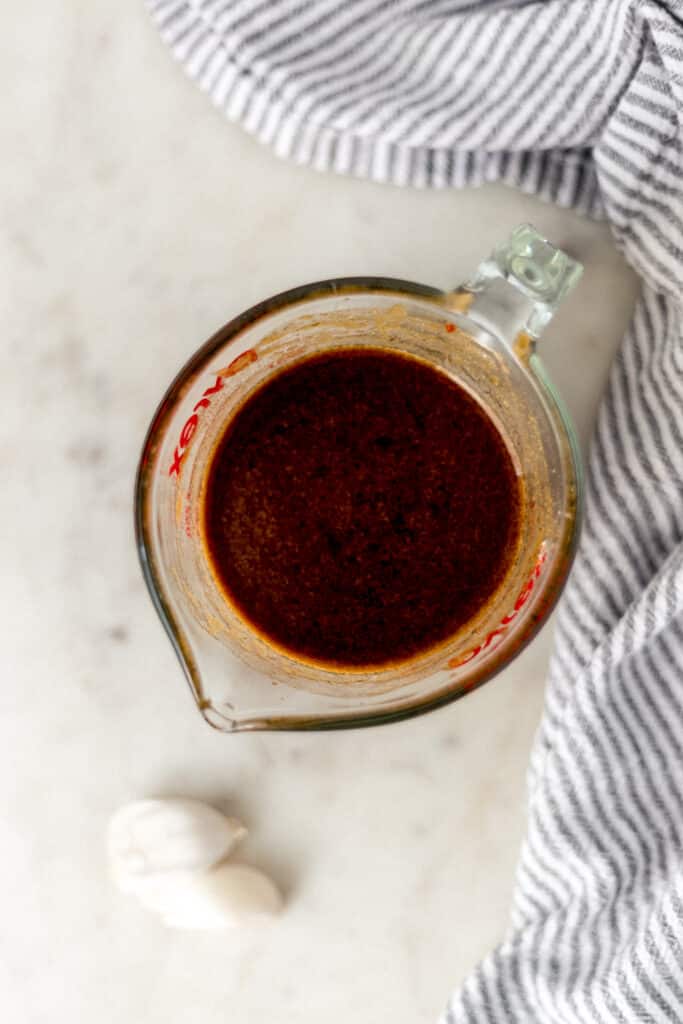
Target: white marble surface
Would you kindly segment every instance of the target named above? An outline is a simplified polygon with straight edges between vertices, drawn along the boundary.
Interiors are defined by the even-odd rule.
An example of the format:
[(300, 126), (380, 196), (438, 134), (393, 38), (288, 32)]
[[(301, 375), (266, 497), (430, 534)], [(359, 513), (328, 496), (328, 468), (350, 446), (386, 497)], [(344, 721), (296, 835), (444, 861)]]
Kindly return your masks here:
[[(242, 308), (285, 287), (326, 276), (370, 273), (400, 276), (445, 286), (458, 282), (514, 223), (528, 219), (586, 261), (586, 278), (548, 333), (544, 352), (586, 439), (614, 348), (636, 290), (605, 229), (497, 187), (459, 194), (405, 192), (317, 174), (281, 163), (213, 111), (164, 50), (140, 3), (22, 0), (3, 27), (2, 293), (2, 531), (0, 780), (0, 985), (4, 1019), (12, 1024), (242, 1022), (402, 1024), (434, 1020), (450, 990), (503, 933), (524, 817), (524, 777), (528, 752), (541, 709), (549, 630), (496, 682), (458, 704), (413, 722), (351, 734), (222, 736), (211, 731), (196, 713), (142, 583), (133, 546), (131, 496), (137, 454), (150, 414), (173, 372), (211, 331)], [(110, 889), (103, 865), (103, 830), (109, 813), (128, 798), (166, 794), (200, 796), (240, 814), (252, 828), (244, 856), (271, 871), (288, 893), (287, 912), (274, 926), (250, 935), (170, 933)]]

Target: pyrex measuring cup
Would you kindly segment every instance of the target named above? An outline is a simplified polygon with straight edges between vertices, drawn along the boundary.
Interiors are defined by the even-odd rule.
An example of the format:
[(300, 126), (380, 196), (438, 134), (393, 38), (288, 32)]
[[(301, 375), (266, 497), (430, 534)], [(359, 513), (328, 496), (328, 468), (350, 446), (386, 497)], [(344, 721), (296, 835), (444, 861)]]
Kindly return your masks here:
[[(573, 430), (535, 352), (535, 342), (561, 300), (580, 277), (581, 266), (523, 225), (480, 266), (472, 280), (452, 293), (401, 280), (374, 278), (328, 280), (297, 288), (261, 302), (223, 327), (195, 353), (171, 385), (153, 419), (143, 448), (136, 486), (136, 533), (142, 568), (152, 599), (180, 660), (199, 709), (210, 724), (225, 731), (252, 729), (313, 729), (371, 724), (409, 716), (455, 699), (493, 676), (521, 650), (545, 620), (566, 578), (575, 544), (580, 492), (579, 456)], [(202, 501), (211, 454), (228, 421), (247, 396), (272, 375), (314, 353), (351, 346), (395, 350), (416, 356), (445, 371), (481, 403), (504, 437), (524, 483), (525, 507), (518, 553), (501, 584), (483, 608), (448, 641), (408, 661), (373, 670), (348, 670), (310, 664), (275, 648), (248, 626), (222, 595), (208, 564), (203, 537)]]

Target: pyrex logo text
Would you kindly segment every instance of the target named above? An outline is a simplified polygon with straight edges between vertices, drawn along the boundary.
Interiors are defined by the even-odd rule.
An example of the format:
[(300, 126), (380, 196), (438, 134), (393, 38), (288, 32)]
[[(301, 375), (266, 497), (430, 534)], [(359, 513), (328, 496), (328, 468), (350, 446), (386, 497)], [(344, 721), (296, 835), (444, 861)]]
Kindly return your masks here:
[(169, 469), (169, 476), (180, 475), (180, 466), (197, 428), (200, 410), (208, 407), (211, 401), (211, 397), (219, 392), (223, 387), (223, 377), (218, 375), (215, 384), (204, 392), (202, 397), (195, 405), (192, 414), (183, 425), (178, 444), (175, 449), (173, 462)]

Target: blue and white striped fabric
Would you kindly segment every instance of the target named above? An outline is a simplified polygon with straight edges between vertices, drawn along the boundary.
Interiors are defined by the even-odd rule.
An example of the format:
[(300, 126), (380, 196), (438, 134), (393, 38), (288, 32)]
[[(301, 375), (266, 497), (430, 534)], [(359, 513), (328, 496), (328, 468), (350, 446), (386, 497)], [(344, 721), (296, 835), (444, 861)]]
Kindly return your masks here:
[(611, 375), (591, 450), (585, 527), (575, 568), (561, 605), (544, 717), (530, 769), (528, 834), (522, 850), (510, 934), (451, 1000), (444, 1020), (488, 1024), (610, 1024), (614, 1022), (683, 1022), (683, 163), (683, 0), (146, 0), (164, 36), (183, 65), (224, 112), (284, 156), (318, 167), (403, 185), (456, 186), (498, 179), (610, 223), (617, 243), (642, 279), (642, 296)]

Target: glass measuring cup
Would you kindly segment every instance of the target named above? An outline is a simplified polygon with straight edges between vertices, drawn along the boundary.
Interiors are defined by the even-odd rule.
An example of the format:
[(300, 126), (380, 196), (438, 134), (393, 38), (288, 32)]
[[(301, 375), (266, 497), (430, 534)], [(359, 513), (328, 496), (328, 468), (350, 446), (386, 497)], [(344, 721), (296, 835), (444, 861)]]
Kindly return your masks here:
[[(539, 236), (531, 226), (522, 225), (478, 269), (472, 280), (450, 293), (407, 281), (379, 278), (351, 278), (324, 281), (291, 290), (256, 305), (223, 327), (193, 355), (168, 389), (148, 430), (138, 470), (135, 500), (137, 542), (143, 573), (154, 603), (179, 658), (200, 712), (211, 725), (225, 731), (256, 729), (318, 729), (372, 724), (410, 716), (455, 699), (496, 674), (521, 650), (545, 621), (566, 579), (576, 541), (581, 486), (578, 447), (571, 424), (535, 350), (535, 342), (561, 300), (579, 279), (582, 266)], [(309, 663), (277, 648), (252, 629), (226, 601), (209, 567), (203, 536), (202, 500), (210, 458), (227, 422), (249, 394), (275, 373), (317, 352), (359, 346), (410, 353), (449, 374), (479, 402), (505, 439), (523, 481), (525, 500), (519, 549), (501, 584), (485, 605), (446, 642), (404, 662), (377, 669), (345, 669)]]

